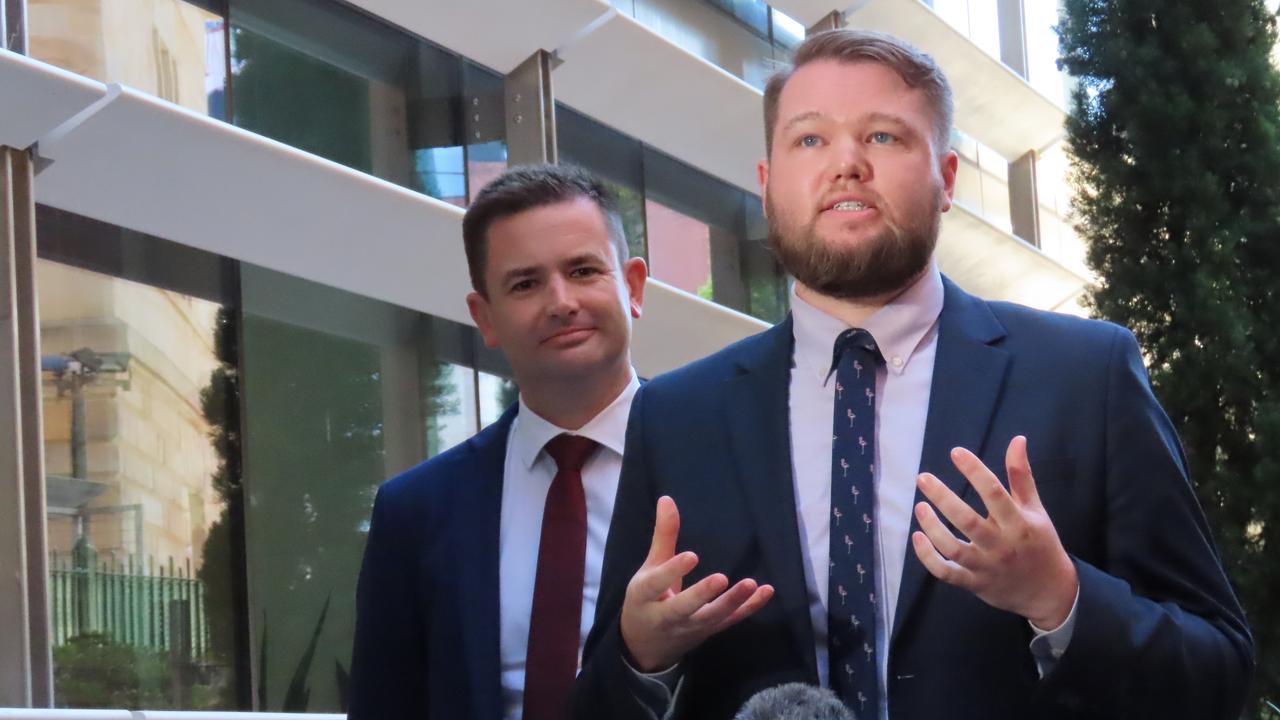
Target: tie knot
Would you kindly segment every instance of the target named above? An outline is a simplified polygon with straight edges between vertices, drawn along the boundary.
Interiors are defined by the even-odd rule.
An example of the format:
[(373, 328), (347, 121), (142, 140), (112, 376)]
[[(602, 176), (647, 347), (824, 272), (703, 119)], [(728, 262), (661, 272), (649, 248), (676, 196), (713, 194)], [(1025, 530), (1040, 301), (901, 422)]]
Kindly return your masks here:
[(596, 442), (584, 436), (567, 434), (558, 435), (547, 443), (545, 449), (555, 462), (559, 471), (580, 472), (586, 460), (597, 446)]
[(851, 351), (860, 355), (868, 356), (875, 364), (880, 365), (884, 363), (883, 357), (874, 338), (867, 330), (860, 328), (852, 328), (841, 333), (837, 338), (834, 344), (832, 364), (834, 370), (844, 352)]

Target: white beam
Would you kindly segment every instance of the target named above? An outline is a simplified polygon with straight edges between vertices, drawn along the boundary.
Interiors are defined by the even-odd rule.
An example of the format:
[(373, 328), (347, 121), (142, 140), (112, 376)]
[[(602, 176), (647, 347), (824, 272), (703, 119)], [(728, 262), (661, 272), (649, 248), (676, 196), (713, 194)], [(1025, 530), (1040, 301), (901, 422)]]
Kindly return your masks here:
[(505, 75), (537, 50), (552, 51), (562, 46), (594, 21), (613, 10), (608, 0), (541, 0), (537, 2), (502, 0), (413, 0), (347, 0), (383, 19)]
[(616, 14), (557, 53), (566, 62), (554, 72), (555, 96), (567, 105), (688, 164), (750, 192), (759, 193), (755, 165), (765, 152), (761, 93), (737, 77), (678, 46), (628, 16)]

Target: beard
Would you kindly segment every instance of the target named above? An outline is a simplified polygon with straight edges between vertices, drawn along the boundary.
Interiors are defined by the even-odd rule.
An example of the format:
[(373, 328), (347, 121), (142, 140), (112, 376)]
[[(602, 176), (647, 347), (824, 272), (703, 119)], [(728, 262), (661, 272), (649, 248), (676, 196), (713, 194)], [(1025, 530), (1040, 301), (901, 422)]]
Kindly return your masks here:
[(766, 193), (766, 210), (769, 233), (769, 244), (783, 268), (802, 284), (821, 294), (839, 299), (856, 300), (881, 296), (904, 289), (927, 268), (937, 244), (941, 213), (941, 198), (935, 195), (908, 214), (907, 222), (900, 226), (888, 221), (880, 232), (855, 244), (844, 244), (821, 236), (815, 226), (816, 220), (801, 224), (774, 205), (772, 193)]

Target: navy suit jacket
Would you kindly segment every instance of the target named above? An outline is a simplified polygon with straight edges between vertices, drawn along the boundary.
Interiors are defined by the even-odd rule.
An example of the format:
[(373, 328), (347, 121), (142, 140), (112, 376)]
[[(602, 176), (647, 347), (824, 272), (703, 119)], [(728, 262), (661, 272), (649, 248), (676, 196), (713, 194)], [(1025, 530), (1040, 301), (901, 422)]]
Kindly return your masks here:
[(351, 674), (349, 719), (357, 720), (500, 720), (502, 713), (499, 647), (499, 532), (502, 486), (508, 434), (517, 409), (514, 405), (499, 419), (466, 442), (432, 458), (383, 484), (377, 495), (357, 592), (357, 618)]
[[(1153, 396), (1135, 338), (1119, 326), (975, 299), (947, 281), (920, 465), (978, 509), (982, 502), (947, 457), (953, 446), (971, 448), (1005, 483), (1004, 454), (1015, 434), (1028, 436), (1031, 465), (1042, 500), (1079, 572), (1080, 592), (1073, 638), (1054, 670), (1041, 680), (1028, 647), (1033, 633), (1023, 618), (992, 608), (968, 592), (933, 580), (908, 547), (891, 640), (888, 695), (892, 720), (1025, 720), (1029, 718), (1239, 718), (1252, 671), (1252, 643), (1247, 626), (1221, 565), (1193, 491), (1173, 427)], [(633, 674), (625, 667), (617, 621), (628, 582), (649, 551), (657, 497), (672, 495), (682, 515), (678, 549), (697, 551), (701, 561), (685, 586), (715, 571), (774, 585), (777, 594), (758, 614), (712, 638), (684, 658), (675, 718), (730, 719), (746, 699), (763, 688), (791, 681), (818, 683), (793, 485), (787, 406), (794, 336), (790, 320), (645, 385), (633, 402), (622, 477), (607, 545), (598, 614), (586, 647), (586, 664), (575, 689), (575, 718), (651, 718), (635, 698)]]

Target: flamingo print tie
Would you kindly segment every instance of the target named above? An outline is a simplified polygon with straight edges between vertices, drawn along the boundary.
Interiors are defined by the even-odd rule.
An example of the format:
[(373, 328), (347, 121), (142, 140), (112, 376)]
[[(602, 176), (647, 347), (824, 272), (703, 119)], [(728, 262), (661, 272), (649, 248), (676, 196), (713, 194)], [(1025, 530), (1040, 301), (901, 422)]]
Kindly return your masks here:
[(884, 361), (871, 335), (864, 329), (850, 329), (838, 336), (834, 345), (833, 364), (835, 387), (831, 489), (830, 550), (828, 593), (828, 647), (830, 687), (850, 707), (862, 713), (878, 713), (879, 693), (876, 653), (877, 589), (875, 554), (875, 411), (876, 369)]

